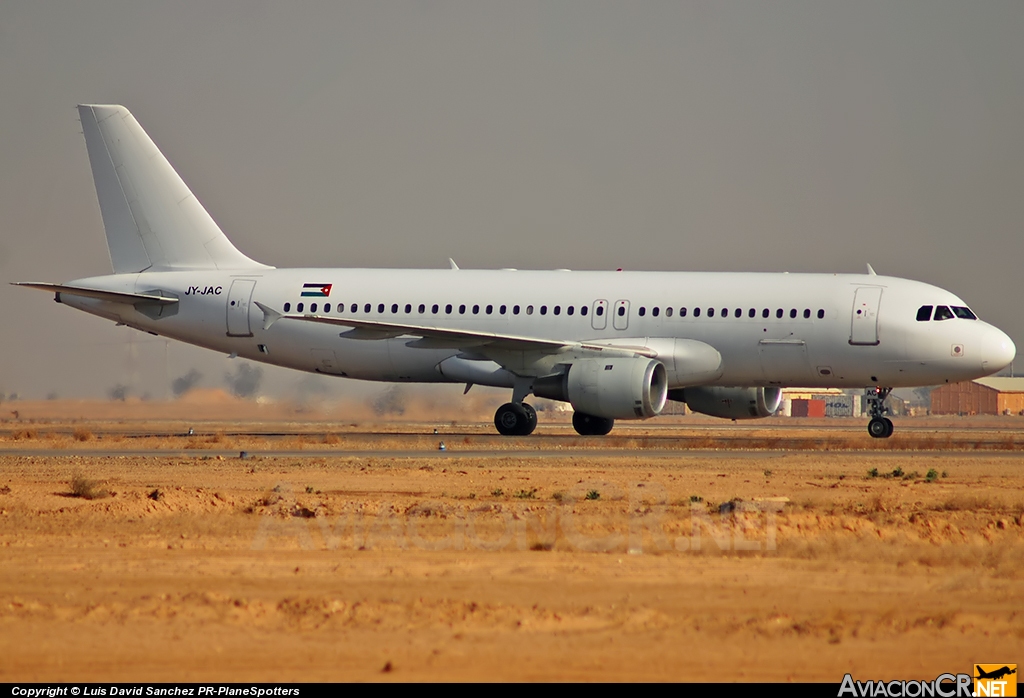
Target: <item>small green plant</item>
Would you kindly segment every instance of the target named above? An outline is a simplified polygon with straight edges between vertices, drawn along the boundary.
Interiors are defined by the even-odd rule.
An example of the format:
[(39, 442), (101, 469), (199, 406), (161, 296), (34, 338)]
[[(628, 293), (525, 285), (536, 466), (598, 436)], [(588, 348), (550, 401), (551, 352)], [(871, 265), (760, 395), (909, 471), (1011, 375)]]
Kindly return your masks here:
[(772, 475), (772, 470), (768, 469), (763, 470), (763, 475), (767, 478), (771, 477)]
[(702, 496), (696, 495), (691, 495), (689, 498), (689, 502), (692, 503), (702, 503), (704, 500)]
[(938, 471), (934, 469), (930, 469), (926, 474), (925, 478), (927, 482), (933, 482), (938, 479), (939, 475)]
[(305, 492), (308, 494), (313, 494), (315, 490), (312, 486), (307, 485), (305, 488)]
[(496, 489), (492, 490), (490, 494), (495, 497), (500, 497), (504, 495), (503, 489), (499, 488), (494, 488)]
[(915, 471), (910, 473), (903, 476), (903, 480), (916, 480), (920, 478), (919, 472)]
[(877, 468), (871, 468), (868, 472), (868, 477), (871, 478), (876, 478), (880, 475)]
[(894, 478), (900, 478), (904, 476), (904, 472), (902, 467), (898, 467), (892, 471), (891, 476)]
[(552, 494), (552, 499), (557, 502), (562, 502), (565, 497), (564, 492), (558, 491)]
[(521, 490), (517, 492), (514, 496), (519, 499), (534, 499), (537, 490), (538, 489), (534, 488), (530, 490)]
[(942, 471), (941, 476), (943, 478), (948, 478), (949, 476), (948, 471), (944, 471), (946, 470)]
[(587, 500), (598, 500), (601, 496), (599, 491), (597, 489), (588, 491), (584, 498)]

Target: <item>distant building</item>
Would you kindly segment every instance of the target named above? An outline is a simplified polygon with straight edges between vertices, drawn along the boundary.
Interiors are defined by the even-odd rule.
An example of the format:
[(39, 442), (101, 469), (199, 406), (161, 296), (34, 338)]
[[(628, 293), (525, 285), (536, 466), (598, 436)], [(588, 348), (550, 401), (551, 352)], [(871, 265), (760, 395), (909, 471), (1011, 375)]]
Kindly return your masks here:
[(931, 391), (931, 414), (985, 415), (1024, 414), (1024, 378), (1010, 377), (990, 377), (941, 386)]

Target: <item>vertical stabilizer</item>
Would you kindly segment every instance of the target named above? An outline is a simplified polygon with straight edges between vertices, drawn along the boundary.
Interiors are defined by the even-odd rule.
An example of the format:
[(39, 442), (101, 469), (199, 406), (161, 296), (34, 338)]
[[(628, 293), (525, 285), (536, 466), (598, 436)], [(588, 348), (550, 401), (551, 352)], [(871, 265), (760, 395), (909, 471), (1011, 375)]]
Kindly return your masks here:
[(226, 269), (270, 268), (248, 258), (234, 247), (128, 110), (119, 105), (78, 105), (106, 235), (114, 273), (129, 273), (147, 270)]

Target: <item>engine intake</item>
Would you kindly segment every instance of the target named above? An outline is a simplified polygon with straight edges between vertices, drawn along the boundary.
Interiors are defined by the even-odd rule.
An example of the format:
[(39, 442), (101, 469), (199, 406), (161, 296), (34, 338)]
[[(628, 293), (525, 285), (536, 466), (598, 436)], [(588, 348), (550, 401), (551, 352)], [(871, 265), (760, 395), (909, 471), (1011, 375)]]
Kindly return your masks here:
[(670, 390), (669, 399), (685, 402), (688, 407), (695, 412), (728, 419), (751, 419), (769, 417), (777, 411), (782, 399), (782, 390), (776, 387), (742, 388), (707, 386)]
[(533, 393), (539, 397), (571, 403), (575, 411), (599, 417), (618, 419), (645, 419), (659, 415), (666, 401), (668, 392), (667, 372), (662, 362), (648, 358), (611, 358), (607, 359), (584, 359), (574, 362), (565, 373), (540, 378), (534, 381)]

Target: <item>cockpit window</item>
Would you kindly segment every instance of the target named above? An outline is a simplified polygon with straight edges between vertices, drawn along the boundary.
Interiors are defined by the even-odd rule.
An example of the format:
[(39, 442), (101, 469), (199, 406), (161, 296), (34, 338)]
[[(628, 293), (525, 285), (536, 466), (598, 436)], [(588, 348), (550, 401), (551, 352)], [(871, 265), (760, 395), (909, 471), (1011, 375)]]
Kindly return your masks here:
[(917, 321), (921, 322), (930, 321), (933, 308), (933, 306), (929, 305), (925, 305), (920, 308), (917, 312)]
[(967, 307), (961, 307), (953, 306), (952, 309), (953, 312), (957, 318), (975, 320), (977, 319), (976, 315)]
[(934, 316), (934, 320), (937, 321), (952, 319), (955, 317), (948, 307), (944, 306), (937, 306), (935, 310)]

